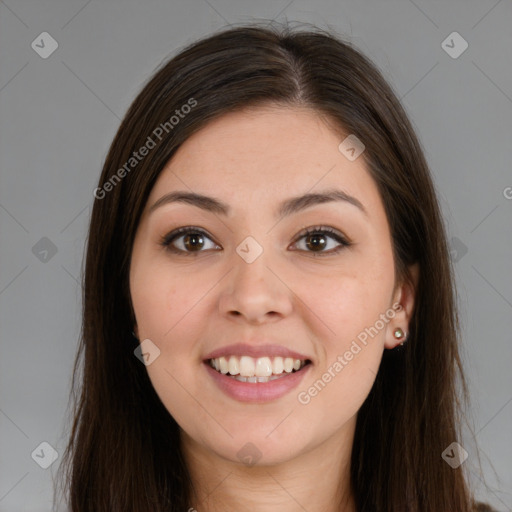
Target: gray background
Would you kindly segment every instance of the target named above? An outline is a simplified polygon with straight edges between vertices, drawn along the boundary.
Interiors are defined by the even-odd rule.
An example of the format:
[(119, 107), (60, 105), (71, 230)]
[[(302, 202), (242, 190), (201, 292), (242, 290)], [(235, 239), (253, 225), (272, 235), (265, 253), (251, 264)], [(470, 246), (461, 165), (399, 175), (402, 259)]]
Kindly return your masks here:
[[(111, 140), (127, 107), (158, 64), (192, 41), (226, 25), (262, 18), (310, 22), (325, 28), (329, 26), (353, 42), (378, 65), (403, 102), (418, 133), (436, 181), (456, 264), (464, 338), (463, 353), (471, 388), (472, 406), (470, 413), (489, 490), (481, 486), (471, 434), (460, 442), (470, 454), (465, 464), (481, 496), (502, 511), (512, 509), (512, 346), (510, 333), (512, 329), (512, 188), (511, 160), (512, 124), (512, 4), (510, 0), (434, 1), (419, 0), (341, 1), (281, 0), (277, 1), (193, 0), (188, 1), (0, 0), (0, 229), (0, 332), (3, 356), (0, 361), (0, 511), (49, 511), (52, 497), (52, 480), (60, 458), (45, 471), (30, 456), (43, 440), (62, 453), (65, 440), (65, 415), (72, 367), (80, 326), (80, 277), (86, 232), (96, 183)], [(448, 55), (441, 43), (455, 30), (470, 44), (457, 59)], [(58, 42), (58, 49), (45, 60), (30, 46), (46, 31)], [(461, 41), (447, 41), (454, 51), (461, 50)]]

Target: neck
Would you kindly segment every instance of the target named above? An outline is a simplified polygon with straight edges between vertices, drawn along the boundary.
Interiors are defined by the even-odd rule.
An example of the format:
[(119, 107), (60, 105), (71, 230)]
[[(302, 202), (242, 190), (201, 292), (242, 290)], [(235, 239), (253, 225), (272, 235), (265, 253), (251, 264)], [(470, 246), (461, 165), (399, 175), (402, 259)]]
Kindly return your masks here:
[(199, 512), (233, 512), (243, 510), (250, 510), (254, 512), (277, 510), (281, 512), (304, 510), (311, 512), (357, 512), (350, 483), (350, 458), (354, 425), (350, 425), (350, 435), (345, 431), (330, 438), (321, 445), (279, 464), (247, 466), (222, 457), (202, 445), (198, 444), (182, 431), (182, 448), (192, 480), (191, 512), (195, 509)]

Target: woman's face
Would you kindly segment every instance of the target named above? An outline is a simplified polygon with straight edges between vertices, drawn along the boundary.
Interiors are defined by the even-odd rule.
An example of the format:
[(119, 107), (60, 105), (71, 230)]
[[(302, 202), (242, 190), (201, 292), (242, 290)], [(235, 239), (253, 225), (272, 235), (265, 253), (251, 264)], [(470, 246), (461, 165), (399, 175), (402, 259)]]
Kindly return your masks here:
[[(396, 287), (390, 231), (381, 198), (361, 156), (353, 160), (351, 149), (342, 153), (338, 146), (347, 135), (340, 137), (312, 111), (270, 106), (228, 114), (214, 121), (186, 141), (163, 170), (151, 192), (135, 237), (130, 270), (130, 288), (136, 319), (135, 331), (149, 356), (147, 370), (158, 396), (185, 433), (189, 443), (206, 453), (237, 462), (279, 463), (297, 457), (331, 440), (351, 437), (357, 412), (372, 387), (385, 348), (393, 348), (399, 341), (392, 336), (396, 326), (406, 330), (412, 301), (405, 285)], [(170, 236), (176, 229), (192, 227), (191, 231)], [(315, 194), (333, 194), (330, 201)]]

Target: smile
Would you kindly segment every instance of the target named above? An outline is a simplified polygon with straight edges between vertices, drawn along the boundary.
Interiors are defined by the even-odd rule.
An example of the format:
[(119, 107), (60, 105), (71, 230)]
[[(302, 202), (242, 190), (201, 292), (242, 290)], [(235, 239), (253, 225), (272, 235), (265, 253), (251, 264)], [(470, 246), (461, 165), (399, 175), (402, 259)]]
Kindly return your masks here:
[(243, 356), (225, 356), (207, 359), (203, 365), (207, 373), (222, 392), (231, 398), (241, 402), (264, 403), (274, 401), (287, 394), (297, 387), (313, 365), (309, 359), (297, 359), (289, 357), (269, 357), (265, 356), (256, 358), (242, 355)]
[(306, 360), (294, 359), (290, 357), (261, 357), (255, 358), (248, 356), (233, 356), (215, 358), (209, 360), (210, 366), (218, 372), (241, 382), (258, 383), (262, 383), (281, 378), (287, 375), (298, 371), (310, 362)]

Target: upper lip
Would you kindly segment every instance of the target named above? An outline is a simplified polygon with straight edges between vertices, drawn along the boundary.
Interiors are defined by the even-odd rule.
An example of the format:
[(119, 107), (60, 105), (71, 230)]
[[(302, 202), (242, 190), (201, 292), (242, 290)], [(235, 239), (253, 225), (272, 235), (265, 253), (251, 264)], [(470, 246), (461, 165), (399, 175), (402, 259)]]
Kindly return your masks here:
[(308, 356), (287, 348), (281, 345), (273, 344), (264, 344), (252, 345), (241, 343), (235, 344), (227, 345), (213, 351), (206, 355), (205, 361), (212, 359), (234, 355), (237, 356), (250, 356), (256, 358), (267, 356), (270, 357), (275, 357), (279, 356), (284, 357), (289, 357), (294, 359), (307, 360), (312, 360)]

